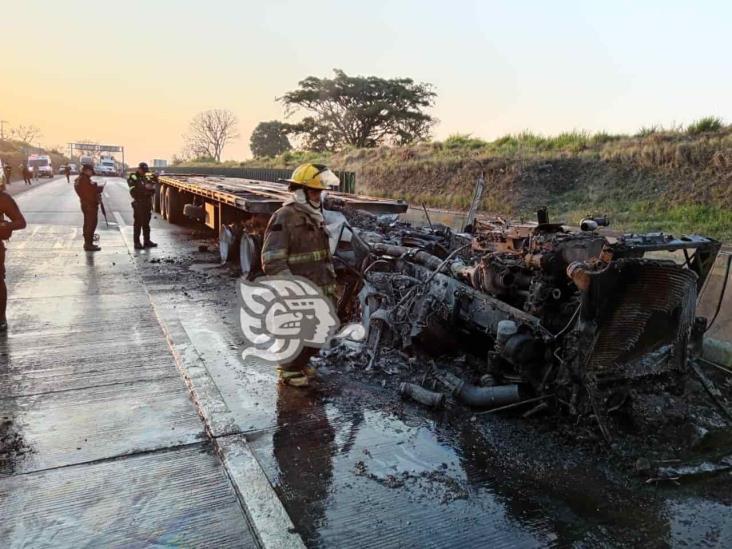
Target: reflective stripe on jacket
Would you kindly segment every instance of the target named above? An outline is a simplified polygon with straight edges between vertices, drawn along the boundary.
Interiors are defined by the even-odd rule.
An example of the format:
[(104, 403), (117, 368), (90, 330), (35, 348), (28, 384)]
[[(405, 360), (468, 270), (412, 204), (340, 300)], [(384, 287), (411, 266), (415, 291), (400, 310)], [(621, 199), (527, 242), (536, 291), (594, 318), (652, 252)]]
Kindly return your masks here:
[(127, 181), (130, 194), (135, 201), (146, 201), (150, 200), (156, 191), (146, 188), (146, 185), (151, 183), (150, 179), (145, 176), (141, 176), (134, 172), (128, 177)]
[(296, 204), (287, 204), (273, 214), (266, 229), (262, 253), (262, 264), (265, 275), (290, 274), (306, 277), (326, 292), (334, 296), (336, 275), (330, 252), (328, 236), (324, 224), (319, 224)]

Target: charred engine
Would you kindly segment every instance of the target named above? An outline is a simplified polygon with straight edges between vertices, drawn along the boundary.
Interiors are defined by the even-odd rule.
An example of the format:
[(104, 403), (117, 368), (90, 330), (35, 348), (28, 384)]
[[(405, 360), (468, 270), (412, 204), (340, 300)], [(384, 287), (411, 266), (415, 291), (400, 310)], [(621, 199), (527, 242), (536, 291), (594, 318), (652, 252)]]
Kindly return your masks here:
[(720, 246), (716, 241), (698, 236), (676, 238), (661, 233), (608, 238), (598, 233), (597, 228), (608, 223), (603, 217), (583, 220), (584, 230), (572, 231), (559, 224), (550, 223), (545, 210), (541, 210), (536, 223), (512, 224), (502, 220), (475, 223), (470, 234), (424, 228), (422, 237), (412, 229), (372, 238), (362, 263), (365, 283), (360, 295), (363, 317), (372, 346), (390, 345), (407, 350), (415, 346), (441, 354), (453, 349), (469, 350), (483, 359), (485, 384), (518, 384), (534, 394), (557, 393), (569, 407), (595, 405), (594, 389), (600, 384), (685, 368), (689, 352), (693, 352), (706, 321), (695, 317), (696, 295), (708, 275)]

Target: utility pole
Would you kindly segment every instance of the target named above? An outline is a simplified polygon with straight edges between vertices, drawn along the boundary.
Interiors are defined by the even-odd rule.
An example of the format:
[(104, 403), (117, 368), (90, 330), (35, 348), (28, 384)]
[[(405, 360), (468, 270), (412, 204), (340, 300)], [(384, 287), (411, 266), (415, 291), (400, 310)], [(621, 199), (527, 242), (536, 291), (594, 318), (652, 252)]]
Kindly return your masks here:
[(5, 140), (4, 131), (4, 124), (8, 123), (8, 121), (4, 120), (0, 120), (0, 140)]

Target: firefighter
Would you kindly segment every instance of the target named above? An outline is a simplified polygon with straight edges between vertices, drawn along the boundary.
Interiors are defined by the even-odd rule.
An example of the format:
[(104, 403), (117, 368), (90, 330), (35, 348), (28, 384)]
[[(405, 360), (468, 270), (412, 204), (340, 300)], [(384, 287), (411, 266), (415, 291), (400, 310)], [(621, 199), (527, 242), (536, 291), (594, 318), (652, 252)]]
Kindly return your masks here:
[[(146, 162), (141, 162), (135, 172), (131, 173), (127, 180), (130, 194), (133, 199), (132, 205), (134, 216), (133, 234), (134, 248), (139, 249), (157, 247), (157, 244), (150, 240), (150, 225), (152, 206), (152, 198), (155, 193), (155, 187), (154, 174), (149, 174), (149, 168)], [(140, 243), (140, 235), (141, 231), (143, 235), (143, 244)]]
[[(338, 183), (338, 178), (326, 166), (318, 164), (303, 164), (294, 170), (290, 179), (283, 181), (288, 182), (292, 197), (273, 214), (266, 229), (262, 251), (262, 264), (265, 275), (277, 275), (282, 276), (295, 275), (305, 277), (315, 284), (328, 299), (335, 299), (335, 285), (336, 277), (322, 211), (321, 192)], [(316, 348), (305, 347), (298, 357), (290, 362), (282, 364), (278, 370), (280, 380), (287, 385), (298, 386), (307, 386), (315, 373), (308, 365), (309, 358), (318, 352)]]
[(91, 176), (95, 173), (92, 164), (83, 164), (80, 175), (76, 178), (74, 186), (76, 192), (79, 197), (84, 218), (83, 226), (84, 246), (84, 251), (98, 251), (102, 249), (94, 243), (94, 236), (98, 220), (99, 196), (104, 189), (91, 180)]
[[(0, 180), (0, 333), (7, 331), (6, 309), (7, 303), (7, 288), (5, 282), (5, 247), (2, 241), (10, 238), (14, 230), (20, 230), (26, 228), (26, 221), (12, 197), (5, 192), (5, 182)], [(9, 221), (5, 221), (5, 216), (9, 217)]]

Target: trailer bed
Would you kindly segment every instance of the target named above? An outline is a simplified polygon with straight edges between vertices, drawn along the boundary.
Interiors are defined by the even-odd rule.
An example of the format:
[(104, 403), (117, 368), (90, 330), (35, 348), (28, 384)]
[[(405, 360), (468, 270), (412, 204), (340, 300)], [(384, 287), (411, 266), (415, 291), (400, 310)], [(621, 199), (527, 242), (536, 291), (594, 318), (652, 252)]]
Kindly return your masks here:
[[(270, 214), (279, 209), (291, 195), (286, 184), (239, 178), (182, 174), (159, 176), (160, 183), (219, 203), (228, 205), (251, 214)], [(400, 200), (392, 200), (332, 191), (328, 191), (328, 204), (362, 210), (377, 214), (397, 214), (406, 212), (409, 204)]]

